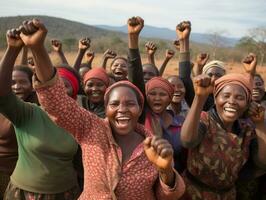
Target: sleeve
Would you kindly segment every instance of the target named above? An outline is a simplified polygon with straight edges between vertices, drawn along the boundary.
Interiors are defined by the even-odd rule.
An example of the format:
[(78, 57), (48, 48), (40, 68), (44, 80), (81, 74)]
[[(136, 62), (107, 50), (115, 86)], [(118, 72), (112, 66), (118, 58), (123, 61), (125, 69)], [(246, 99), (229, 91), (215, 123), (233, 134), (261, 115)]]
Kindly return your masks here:
[(33, 110), (33, 104), (27, 103), (21, 100), (12, 92), (11, 93), (5, 96), (1, 96), (0, 99), (0, 112), (7, 118), (11, 121), (14, 126), (18, 127), (23, 124), (32, 116)]
[(250, 144), (250, 154), (252, 157), (254, 164), (256, 168), (261, 170), (265, 172), (264, 173), (266, 172), (266, 165), (260, 162), (257, 155), (258, 153), (258, 142), (256, 138), (252, 139), (252, 140)]
[(143, 72), (140, 54), (139, 49), (129, 49), (128, 58), (129, 63), (128, 70), (128, 78), (130, 82), (131, 82), (139, 88), (143, 95), (145, 99), (144, 108), (142, 113), (139, 119), (139, 123), (144, 124), (145, 120), (145, 109), (147, 106), (146, 96), (145, 91), (145, 85), (143, 76)]
[(92, 123), (98, 123), (99, 119), (94, 115), (79, 106), (76, 101), (67, 95), (64, 85), (60, 79), (59, 79), (57, 73), (51, 80), (44, 83), (39, 82), (35, 76), (34, 81), (34, 87), (36, 90), (38, 97), (40, 103), (43, 108), (48, 114), (55, 123), (73, 135), (80, 144), (87, 137), (83, 136), (86, 129), (86, 133), (91, 132)]
[(194, 90), (193, 83), (191, 77), (191, 69), (190, 56), (189, 52), (183, 52), (185, 53), (180, 53), (179, 64), (179, 76), (182, 81), (183, 81), (186, 91), (185, 95), (185, 99), (190, 108), (191, 106), (195, 95)]
[(181, 198), (185, 191), (185, 184), (181, 176), (174, 170), (175, 174), (175, 183), (173, 188), (170, 187), (161, 181), (161, 179), (159, 178), (156, 184), (155, 191), (156, 189), (156, 198), (159, 200), (176, 200)]

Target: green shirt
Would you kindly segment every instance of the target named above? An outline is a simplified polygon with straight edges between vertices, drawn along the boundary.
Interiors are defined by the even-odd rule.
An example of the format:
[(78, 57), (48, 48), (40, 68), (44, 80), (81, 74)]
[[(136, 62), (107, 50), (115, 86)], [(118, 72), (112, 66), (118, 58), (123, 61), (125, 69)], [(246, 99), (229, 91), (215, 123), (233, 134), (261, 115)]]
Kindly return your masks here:
[(74, 155), (77, 151), (78, 145), (74, 138), (63, 129), (57, 126), (40, 107), (34, 104), (24, 102), (16, 97), (15, 94), (12, 93), (6, 96), (0, 97), (0, 112), (8, 118), (13, 124), (15, 129), (18, 146), (18, 151), (19, 157), (14, 171), (11, 177), (11, 182), (19, 188), (27, 191), (46, 194), (60, 193), (68, 190), (77, 184), (77, 176), (72, 163)]

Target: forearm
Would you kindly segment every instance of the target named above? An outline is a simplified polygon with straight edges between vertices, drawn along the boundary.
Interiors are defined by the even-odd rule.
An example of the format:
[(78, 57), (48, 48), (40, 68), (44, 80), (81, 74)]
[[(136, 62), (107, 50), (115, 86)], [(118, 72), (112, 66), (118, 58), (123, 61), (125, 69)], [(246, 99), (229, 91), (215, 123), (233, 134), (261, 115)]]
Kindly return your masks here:
[(180, 41), (179, 39), (180, 45), (180, 53), (187, 52), (189, 52), (189, 39), (181, 39)]
[(105, 69), (106, 69), (108, 58), (104, 58), (102, 62), (102, 68)]
[(159, 76), (162, 76), (168, 63), (170, 59), (169, 58), (165, 58), (165, 59), (162, 64), (159, 70)]
[(22, 50), (22, 55), (20, 64), (22, 65), (26, 65), (27, 66), (28, 65), (27, 61), (28, 49), (25, 45)]
[(0, 96), (4, 96), (8, 94), (13, 90), (11, 90), (12, 80), (12, 75), (13, 67), (15, 63), (17, 57), (21, 49), (22, 48), (14, 48), (8, 47), (5, 52), (1, 60), (0, 67)]
[(149, 53), (147, 59), (148, 57), (148, 63), (152, 64), (156, 66), (155, 63), (155, 61), (154, 54), (152, 54), (150, 55)]
[(193, 146), (197, 141), (198, 143), (199, 135), (199, 131), (198, 133), (199, 128), (200, 118), (203, 107), (207, 97), (203, 97), (195, 96), (192, 104), (190, 109), (182, 126), (181, 133), (181, 141), (184, 146), (187, 147)]
[(33, 56), (35, 65), (36, 66), (35, 71), (36, 71), (36, 75), (39, 81), (43, 83), (48, 81), (53, 78), (54, 72), (54, 68), (47, 52), (44, 46), (43, 45), (37, 48), (31, 48)]
[(80, 50), (79, 48), (78, 53), (77, 55), (73, 66), (76, 71), (79, 71), (80, 66), (84, 55), (86, 51), (87, 50), (81, 49)]
[(68, 62), (65, 56), (63, 51), (61, 50), (62, 51), (58, 51), (57, 54), (60, 59), (61, 63), (63, 64), (67, 64), (68, 66)]

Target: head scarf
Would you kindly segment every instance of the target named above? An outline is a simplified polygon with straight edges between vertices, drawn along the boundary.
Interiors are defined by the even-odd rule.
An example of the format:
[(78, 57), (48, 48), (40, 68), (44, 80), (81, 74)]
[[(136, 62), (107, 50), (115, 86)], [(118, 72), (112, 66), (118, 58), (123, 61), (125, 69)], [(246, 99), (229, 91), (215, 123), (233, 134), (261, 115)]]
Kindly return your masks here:
[(73, 91), (72, 98), (75, 99), (77, 98), (77, 96), (79, 89), (79, 81), (77, 77), (69, 70), (66, 68), (58, 68), (57, 70), (60, 77), (64, 78), (69, 81), (70, 85), (71, 84)]
[(252, 90), (253, 84), (253, 79), (251, 75), (249, 74), (241, 74), (232, 73), (225, 75), (215, 81), (214, 90), (215, 91), (213, 93), (215, 98), (219, 93), (225, 86), (229, 84), (233, 84), (238, 85), (243, 88), (246, 94), (248, 103), (251, 99)]
[(138, 103), (140, 103), (140, 107), (143, 108), (144, 104), (144, 98), (142, 93), (135, 85), (128, 81), (119, 81), (113, 84), (109, 87), (107, 89), (104, 96), (105, 105), (107, 105), (107, 100), (108, 102), (109, 96), (110, 94), (113, 89), (118, 87), (123, 86), (131, 88), (137, 95), (138, 93), (139, 98), (137, 99), (141, 102)]
[(109, 85), (109, 78), (106, 72), (103, 68), (97, 67), (99, 68), (94, 68), (85, 73), (84, 78), (83, 76), (83, 80), (84, 86), (88, 80), (93, 78), (98, 79), (102, 81), (107, 88)]
[(211, 68), (216, 67), (221, 69), (225, 71), (225, 63), (218, 60), (214, 60), (208, 63), (203, 67), (202, 74), (206, 74), (207, 71)]
[(149, 91), (155, 88), (160, 88), (166, 91), (168, 94), (171, 100), (172, 98), (174, 93), (174, 89), (172, 85), (169, 82), (169, 81), (161, 77), (155, 77), (151, 79), (145, 84), (146, 91), (146, 95), (147, 95)]

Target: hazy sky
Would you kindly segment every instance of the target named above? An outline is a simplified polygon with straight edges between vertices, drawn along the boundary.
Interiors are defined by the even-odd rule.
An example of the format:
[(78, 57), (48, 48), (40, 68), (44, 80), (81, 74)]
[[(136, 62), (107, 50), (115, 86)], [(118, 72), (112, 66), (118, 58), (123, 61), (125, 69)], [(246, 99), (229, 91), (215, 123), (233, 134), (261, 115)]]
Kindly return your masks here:
[(175, 29), (176, 24), (182, 20), (190, 20), (192, 23), (192, 31), (202, 33), (215, 30), (226, 30), (225, 36), (232, 37), (240, 37), (246, 34), (248, 29), (260, 26), (266, 26), (266, 0), (217, 0), (165, 0), (134, 0), (130, 1), (124, 0), (44, 0), (40, 1), (36, 0), (1, 0), (0, 12), (0, 16), (30, 15), (46, 15), (60, 17), (92, 25), (97, 24), (120, 26), (125, 24), (127, 19), (132, 16), (140, 16), (145, 20), (145, 24), (160, 27), (165, 27)]

